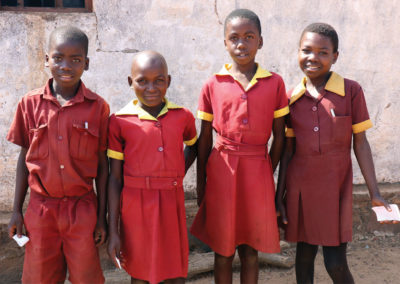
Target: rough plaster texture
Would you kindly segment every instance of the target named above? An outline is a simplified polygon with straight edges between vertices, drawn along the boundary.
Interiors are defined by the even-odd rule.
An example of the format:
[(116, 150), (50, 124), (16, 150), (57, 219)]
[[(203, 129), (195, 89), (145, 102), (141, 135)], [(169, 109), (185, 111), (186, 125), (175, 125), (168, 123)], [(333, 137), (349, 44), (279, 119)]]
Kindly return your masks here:
[[(127, 103), (134, 96), (127, 84), (127, 77), (133, 53), (146, 49), (155, 49), (166, 56), (173, 82), (167, 95), (171, 100), (187, 107), (195, 113), (198, 94), (204, 80), (229, 60), (223, 44), (223, 21), (227, 14), (236, 7), (253, 9), (261, 18), (265, 46), (257, 54), (257, 60), (266, 68), (282, 75), (288, 88), (292, 87), (303, 77), (297, 65), (296, 56), (299, 36), (303, 28), (311, 22), (322, 21), (332, 24), (338, 31), (340, 42), (340, 57), (333, 69), (339, 73), (360, 83), (364, 88), (371, 117), (375, 126), (368, 134), (376, 165), (378, 181), (382, 183), (400, 182), (400, 148), (397, 142), (400, 130), (399, 124), (400, 88), (398, 81), (400, 77), (400, 30), (400, 2), (393, 0), (357, 0), (353, 1), (285, 0), (258, 1), (242, 0), (188, 0), (184, 1), (168, 0), (94, 0), (94, 12), (86, 14), (32, 13), (0, 12), (0, 48), (2, 55), (0, 61), (0, 210), (7, 210), (11, 208), (15, 179), (15, 169), (19, 148), (4, 140), (19, 98), (29, 90), (41, 86), (49, 76), (44, 64), (46, 43), (49, 33), (57, 26), (73, 23), (88, 33), (90, 40), (90, 69), (83, 76), (86, 85), (104, 97), (110, 103), (113, 113)], [(194, 190), (194, 170), (186, 177), (186, 187), (189, 192)], [(355, 183), (363, 183), (363, 179), (355, 162)]]

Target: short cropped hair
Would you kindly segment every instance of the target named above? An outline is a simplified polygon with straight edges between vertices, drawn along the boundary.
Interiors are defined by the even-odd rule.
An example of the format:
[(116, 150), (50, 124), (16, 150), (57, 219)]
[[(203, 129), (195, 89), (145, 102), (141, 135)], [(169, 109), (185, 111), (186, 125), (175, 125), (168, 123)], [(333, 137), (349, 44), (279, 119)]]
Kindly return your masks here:
[(225, 35), (227, 25), (232, 19), (237, 18), (244, 18), (249, 20), (253, 22), (257, 28), (259, 32), (260, 36), (261, 34), (261, 25), (259, 17), (253, 11), (246, 9), (238, 9), (234, 10), (226, 17), (224, 25), (224, 33)]
[(331, 25), (324, 23), (313, 23), (309, 25), (303, 30), (303, 31), (301, 35), (300, 40), (302, 39), (304, 34), (308, 32), (315, 33), (327, 37), (331, 40), (333, 47), (333, 52), (337, 52), (338, 50), (339, 39), (336, 31)]
[(84, 49), (86, 57), (88, 53), (88, 43), (89, 41), (87, 35), (81, 30), (80, 29), (73, 26), (61, 26), (63, 27), (56, 28), (50, 35), (48, 45), (48, 49), (50, 49), (50, 46), (54, 40), (59, 39), (63, 40), (64, 41), (69, 41), (76, 42), (82, 45)]

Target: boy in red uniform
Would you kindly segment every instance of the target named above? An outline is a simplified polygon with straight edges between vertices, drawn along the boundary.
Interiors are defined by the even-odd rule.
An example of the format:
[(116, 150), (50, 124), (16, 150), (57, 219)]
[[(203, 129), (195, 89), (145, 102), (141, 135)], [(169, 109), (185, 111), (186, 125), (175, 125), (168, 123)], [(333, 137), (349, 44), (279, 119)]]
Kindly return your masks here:
[[(372, 124), (369, 118), (363, 91), (357, 82), (344, 78), (330, 70), (338, 57), (338, 37), (336, 31), (329, 25), (322, 23), (314, 23), (305, 28), (301, 36), (298, 58), (300, 67), (306, 76), (296, 88), (288, 93), (290, 108), (285, 152), (281, 162), (277, 195), (277, 208), (286, 226), (286, 240), (297, 243), (296, 262), (296, 278), (298, 283), (313, 283), (314, 261), (319, 245), (323, 246), (323, 251), (325, 266), (334, 283), (355, 283), (347, 265), (346, 252), (347, 244), (352, 238), (352, 186), (351, 143), (353, 137), (353, 149), (369, 190), (373, 206), (384, 206), (390, 211), (388, 204), (381, 196), (378, 189), (370, 147), (365, 132)], [(282, 199), (286, 191), (286, 209)]]
[[(196, 142), (197, 138), (194, 118), (190, 111), (167, 100), (165, 96), (171, 81), (165, 59), (159, 53), (152, 51), (144, 51), (135, 55), (128, 81), (138, 99), (130, 102), (122, 109), (110, 117), (108, 155), (110, 159), (110, 173), (108, 189), (109, 203), (109, 228), (110, 238), (107, 252), (117, 266), (116, 257), (121, 260), (122, 267), (132, 276), (131, 283), (158, 283), (162, 281), (166, 283), (183, 283), (188, 271), (188, 243), (184, 202), (183, 179), (186, 172), (196, 157)], [(120, 232), (117, 230), (120, 219)], [(184, 151), (183, 144), (187, 145)]]
[[(191, 229), (192, 234), (210, 246), (215, 252), (215, 283), (232, 283), (232, 262), (237, 246), (241, 264), (241, 283), (256, 283), (258, 278), (258, 251), (272, 253), (280, 251), (278, 229), (274, 202), (275, 190), (273, 173), (279, 161), (284, 141), (284, 116), (288, 113), (288, 109), (284, 83), (280, 76), (263, 69), (255, 61), (256, 53), (263, 43), (259, 18), (254, 12), (244, 9), (239, 9), (230, 13), (225, 21), (224, 42), (233, 62), (224, 66), (220, 72), (210, 78), (204, 85), (199, 98), (198, 117), (202, 120), (198, 154), (198, 202), (200, 207)], [(213, 141), (212, 132), (213, 127), (218, 134), (214, 149), (211, 150)], [(269, 156), (267, 146), (272, 130), (274, 136)]]
[[(44, 87), (31, 91), (22, 98), (18, 105), (16, 113), (6, 139), (22, 147), (17, 166), (15, 196), (13, 213), (9, 225), (9, 236), (22, 235), (24, 225), (30, 241), (26, 245), (22, 283), (59, 283), (65, 281), (67, 266), (71, 283), (104, 283), (104, 278), (101, 269), (96, 244), (101, 245), (106, 239), (106, 222), (105, 217), (108, 164), (106, 155), (107, 129), (109, 106), (101, 97), (87, 89), (80, 78), (89, 65), (88, 50), (88, 39), (85, 33), (74, 27), (67, 26), (56, 29), (50, 34), (46, 64), (50, 69), (52, 76)], [(27, 210), (23, 218), (22, 209), (28, 186), (32, 189)], [(93, 189), (94, 178), (96, 183), (97, 199)]]

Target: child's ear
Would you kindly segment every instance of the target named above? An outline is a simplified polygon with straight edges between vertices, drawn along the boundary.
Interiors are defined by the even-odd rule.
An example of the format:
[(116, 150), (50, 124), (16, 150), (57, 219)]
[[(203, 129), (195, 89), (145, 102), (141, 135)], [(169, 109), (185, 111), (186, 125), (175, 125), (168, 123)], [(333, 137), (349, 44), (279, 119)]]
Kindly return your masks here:
[(333, 61), (333, 64), (335, 64), (338, 58), (339, 54), (338, 50), (337, 53), (336, 51), (333, 55), (334, 57)]
[(44, 66), (47, 67), (49, 67), (49, 57), (47, 53), (45, 56), (45, 62)]
[(133, 82), (131, 77), (129, 75), (128, 77), (128, 82), (129, 86), (133, 86), (132, 85)]
[(89, 68), (89, 59), (90, 58), (86, 57), (85, 62), (85, 70), (87, 71)]
[(168, 75), (168, 80), (167, 84), (168, 82), (168, 88), (170, 86), (171, 82), (171, 77), (172, 76)]
[(260, 38), (258, 49), (261, 49), (263, 45), (263, 39), (261, 35)]

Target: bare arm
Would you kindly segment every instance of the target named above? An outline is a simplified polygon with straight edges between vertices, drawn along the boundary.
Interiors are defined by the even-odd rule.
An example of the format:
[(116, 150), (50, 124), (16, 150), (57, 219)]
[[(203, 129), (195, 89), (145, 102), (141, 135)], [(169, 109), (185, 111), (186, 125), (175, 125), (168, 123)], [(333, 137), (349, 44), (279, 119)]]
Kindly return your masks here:
[(107, 186), (108, 172), (108, 161), (105, 150), (98, 153), (98, 167), (97, 176), (95, 180), (98, 202), (98, 207), (97, 222), (95, 232), (95, 241), (97, 246), (102, 245), (106, 241), (107, 237), (106, 209), (107, 205), (107, 189), (106, 191)]
[(274, 173), (281, 157), (282, 152), (284, 148), (285, 138), (285, 119), (284, 117), (274, 118), (273, 123), (272, 129), (273, 135), (273, 139), (271, 147), (269, 154), (271, 160), (272, 168), (272, 169)]
[(17, 164), (16, 175), (16, 180), (15, 193), (13, 207), (13, 213), (9, 223), (8, 228), (9, 237), (12, 238), (15, 233), (20, 237), (23, 233), (24, 222), (23, 219), (22, 210), (28, 187), (28, 179), (29, 173), (26, 164), (25, 160), (26, 158), (26, 154), (28, 149), (21, 147), (21, 148)]
[(108, 195), (108, 220), (109, 234), (108, 253), (114, 263), (116, 267), (118, 267), (114, 257), (118, 257), (123, 262), (121, 258), (120, 251), (120, 240), (118, 226), (119, 221), (120, 203), (120, 196), (122, 188), (123, 182), (123, 161), (111, 158), (110, 161), (110, 174), (108, 180), (108, 185), (107, 189)]
[(212, 147), (213, 142), (212, 129), (212, 123), (208, 121), (202, 120), (200, 136), (198, 142), (197, 170), (197, 202), (199, 207), (203, 199), (205, 191), (206, 177), (206, 167), (207, 163)]
[(184, 150), (185, 164), (185, 173), (187, 172), (190, 167), (193, 163), (196, 158), (197, 154), (198, 141), (195, 144), (190, 146), (186, 146)]

